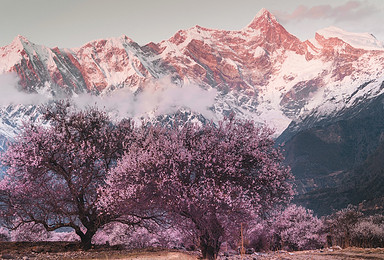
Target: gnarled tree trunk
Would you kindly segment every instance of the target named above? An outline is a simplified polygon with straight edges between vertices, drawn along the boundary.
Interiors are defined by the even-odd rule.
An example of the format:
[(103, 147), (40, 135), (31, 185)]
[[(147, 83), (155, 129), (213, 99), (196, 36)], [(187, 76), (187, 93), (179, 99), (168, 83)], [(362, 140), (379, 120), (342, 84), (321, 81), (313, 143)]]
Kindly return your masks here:
[(76, 231), (76, 234), (80, 236), (82, 248), (85, 250), (87, 250), (91, 249), (92, 245), (92, 239), (95, 234), (97, 230), (87, 230), (86, 233), (84, 233), (81, 231)]
[(220, 250), (221, 245), (222, 241), (221, 240), (224, 234), (224, 229), (219, 222), (215, 214), (211, 214), (206, 218), (201, 221), (197, 227), (199, 231), (200, 235), (200, 248), (202, 253), (203, 259), (208, 259), (212, 260), (216, 259)]

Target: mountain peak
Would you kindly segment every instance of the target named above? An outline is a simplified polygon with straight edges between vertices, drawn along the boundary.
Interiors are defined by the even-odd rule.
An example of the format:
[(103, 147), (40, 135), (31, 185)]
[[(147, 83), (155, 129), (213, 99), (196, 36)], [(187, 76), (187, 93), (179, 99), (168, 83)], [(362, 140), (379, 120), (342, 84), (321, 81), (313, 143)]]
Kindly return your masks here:
[(246, 26), (254, 29), (258, 29), (268, 24), (271, 25), (276, 24), (278, 23), (276, 17), (266, 9), (264, 8), (262, 8), (256, 15), (252, 21), (252, 22)]
[(21, 50), (25, 48), (28, 45), (30, 45), (30, 41), (25, 37), (20, 35), (17, 35), (9, 45), (2, 47), (4, 48), (8, 46), (8, 48)]
[(273, 16), (266, 8), (262, 8), (256, 15), (255, 18), (269, 16)]
[(118, 38), (121, 40), (129, 42), (134, 42), (131, 38), (124, 34), (123, 34)]
[(26, 37), (25, 37), (21, 35), (17, 35), (12, 42), (12, 44), (20, 45), (20, 44), (22, 45), (30, 42), (29, 41)]

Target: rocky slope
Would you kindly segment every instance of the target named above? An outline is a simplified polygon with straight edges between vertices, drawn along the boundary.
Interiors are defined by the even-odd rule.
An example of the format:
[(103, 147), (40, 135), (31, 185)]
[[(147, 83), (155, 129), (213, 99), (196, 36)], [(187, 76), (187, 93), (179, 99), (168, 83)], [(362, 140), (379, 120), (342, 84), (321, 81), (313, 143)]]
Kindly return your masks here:
[[(334, 209), (345, 207), (351, 203), (360, 206), (362, 210), (373, 212), (383, 212), (384, 206), (384, 191), (381, 187), (384, 183), (384, 165), (382, 160), (384, 143), (384, 122), (383, 111), (384, 94), (340, 112), (334, 117), (324, 118), (313, 124), (314, 117), (308, 116), (303, 121), (292, 124), (278, 139), (287, 139), (284, 146), (287, 162), (291, 167), (297, 178), (298, 189), (301, 194), (306, 194), (298, 197), (298, 201), (323, 214), (328, 214)], [(292, 135), (291, 139), (286, 137)]]
[[(340, 172), (355, 168), (377, 149), (384, 121), (375, 121), (382, 110), (381, 101), (384, 90), (384, 49), (382, 43), (369, 34), (350, 33), (334, 27), (326, 28), (317, 32), (312, 40), (302, 41), (285, 30), (273, 15), (263, 8), (249, 24), (239, 31), (229, 31), (209, 29), (198, 26), (178, 32), (168, 40), (141, 46), (125, 36), (93, 41), (79, 48), (49, 48), (31, 42), (21, 36), (16, 37), (12, 43), (0, 48), (0, 74), (14, 73), (19, 79), (18, 86), (22, 91), (50, 97), (77, 96), (87, 93), (103, 98), (123, 90), (131, 95), (122, 96), (118, 101), (121, 107), (138, 100), (142, 103), (156, 103), (150, 106), (151, 110), (171, 111), (167, 109), (159, 109), (158, 103), (167, 100), (167, 105), (187, 111), (185, 116), (197, 118), (194, 114), (201, 114), (197, 106), (200, 102), (212, 112), (209, 116), (217, 120), (234, 111), (238, 117), (252, 119), (261, 124), (266, 123), (276, 129), (279, 143), (285, 144), (288, 162), (297, 178), (299, 192), (304, 193), (342, 183), (332, 184)], [(12, 137), (25, 119), (38, 117), (35, 106), (4, 105), (0, 111), (0, 143)], [(154, 96), (152, 92), (143, 96), (149, 86), (161, 90), (163, 94)], [(127, 116), (137, 115), (137, 111), (153, 114), (153, 111), (135, 108), (135, 114), (130, 110), (124, 110)], [(214, 100), (201, 100), (205, 96), (213, 96)], [(365, 122), (367, 109), (372, 113)], [(169, 87), (178, 91), (166, 92)], [(202, 92), (195, 91), (197, 85)], [(165, 84), (163, 78), (170, 78)], [(108, 103), (115, 102), (105, 98)]]

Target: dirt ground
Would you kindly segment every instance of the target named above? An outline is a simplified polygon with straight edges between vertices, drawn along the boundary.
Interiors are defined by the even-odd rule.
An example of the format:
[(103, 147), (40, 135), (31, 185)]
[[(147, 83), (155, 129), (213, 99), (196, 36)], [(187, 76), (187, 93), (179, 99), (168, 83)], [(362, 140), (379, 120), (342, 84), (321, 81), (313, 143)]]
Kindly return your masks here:
[[(88, 251), (84, 251), (80, 249), (78, 244), (67, 242), (40, 242), (36, 243), (24, 242), (0, 242), (0, 259), (20, 259), (24, 260), (57, 259), (63, 260), (70, 259), (110, 259), (163, 260), (170, 259), (191, 260), (200, 259), (200, 252), (190, 252), (178, 250), (173, 250), (157, 248), (152, 248), (132, 250), (126, 250), (117, 246), (110, 247), (102, 246), (98, 246)], [(384, 248), (369, 249), (357, 248), (337, 249), (339, 248), (328, 248), (321, 250), (302, 251), (296, 252), (287, 252), (283, 251), (279, 252), (257, 253), (242, 256), (235, 254), (226, 255), (222, 252), (219, 257), (220, 260), (277, 260), (306, 260), (310, 260), (369, 259), (384, 259)]]
[[(348, 248), (339, 250), (330, 248), (320, 250), (315, 250), (292, 252), (278, 252), (260, 253), (256, 253), (252, 255), (246, 256), (242, 258), (244, 260), (252, 259), (263, 260), (324, 260), (359, 259), (384, 259), (384, 248), (379, 248), (375, 249), (371, 248), (367, 249), (361, 248)], [(235, 257), (230, 257), (227, 259), (242, 259), (239, 255)], [(221, 257), (221, 259), (226, 259), (225, 257)]]
[(152, 248), (132, 250), (126, 250), (118, 246), (97, 246), (87, 251), (81, 250), (79, 243), (65, 242), (0, 242), (0, 259), (15, 259), (30, 260), (55, 259), (59, 260), (80, 259), (130, 259), (145, 260), (156, 259), (160, 260), (173, 259), (178, 259), (193, 260), (198, 259), (199, 253), (197, 252), (190, 252), (157, 248)]

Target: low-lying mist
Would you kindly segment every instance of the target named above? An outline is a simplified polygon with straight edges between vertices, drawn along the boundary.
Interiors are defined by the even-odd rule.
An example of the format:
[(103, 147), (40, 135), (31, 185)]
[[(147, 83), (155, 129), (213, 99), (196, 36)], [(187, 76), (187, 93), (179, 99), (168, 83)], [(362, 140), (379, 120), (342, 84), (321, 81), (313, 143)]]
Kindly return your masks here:
[(17, 105), (40, 105), (48, 103), (55, 100), (66, 99), (70, 98), (78, 108), (84, 108), (90, 106), (94, 106), (113, 113), (119, 117), (131, 117), (133, 118), (146, 117), (150, 114), (155, 116), (174, 113), (181, 109), (187, 109), (200, 114), (207, 118), (212, 119), (216, 116), (210, 109), (214, 104), (217, 93), (217, 90), (213, 89), (206, 90), (197, 85), (186, 83), (178, 85), (173, 82), (170, 77), (166, 77), (159, 79), (149, 81), (140, 86), (135, 93), (130, 88), (121, 88), (105, 94), (95, 95), (89, 93), (75, 94), (68, 96), (58, 95), (54, 96), (48, 86), (37, 90), (37, 93), (28, 93), (22, 89), (19, 84), (19, 79), (16, 73), (0, 74), (0, 88), (1, 92), (0, 99), (0, 106)]

